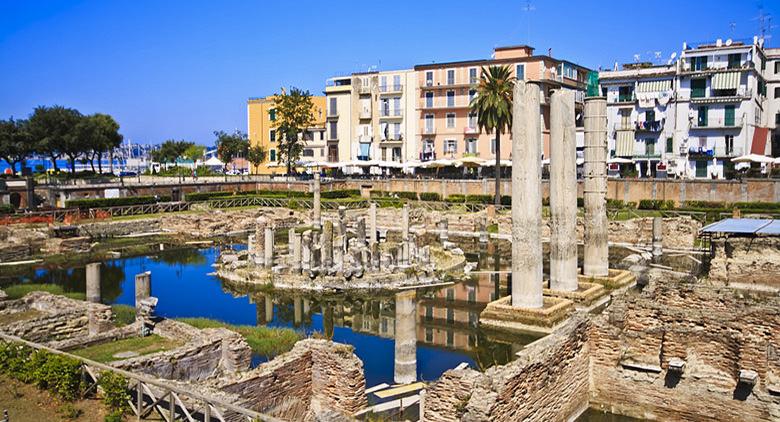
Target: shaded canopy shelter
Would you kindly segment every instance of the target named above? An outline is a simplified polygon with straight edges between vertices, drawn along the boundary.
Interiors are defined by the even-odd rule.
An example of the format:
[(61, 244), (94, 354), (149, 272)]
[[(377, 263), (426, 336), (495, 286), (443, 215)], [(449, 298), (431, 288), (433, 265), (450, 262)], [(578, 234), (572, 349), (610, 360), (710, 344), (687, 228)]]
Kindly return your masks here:
[(750, 153), (752, 154), (743, 155), (732, 159), (732, 162), (739, 163), (765, 163), (770, 164), (775, 162), (774, 158), (762, 155), (756, 154)]
[(204, 166), (211, 168), (216, 168), (220, 169), (224, 167), (224, 163), (215, 156), (213, 156), (204, 162)]
[(707, 225), (700, 230), (701, 233), (712, 234), (725, 234), (748, 235), (763, 235), (780, 236), (780, 220), (770, 219), (736, 218), (729, 218)]

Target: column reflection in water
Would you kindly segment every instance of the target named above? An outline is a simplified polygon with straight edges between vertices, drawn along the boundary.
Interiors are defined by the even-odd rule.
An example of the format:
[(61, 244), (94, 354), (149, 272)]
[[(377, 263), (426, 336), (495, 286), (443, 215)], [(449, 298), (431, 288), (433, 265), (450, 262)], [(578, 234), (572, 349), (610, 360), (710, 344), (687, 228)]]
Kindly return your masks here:
[(302, 324), (303, 303), (302, 299), (299, 295), (293, 298), (294, 312), (294, 326), (298, 327)]
[(323, 324), (323, 328), (324, 334), (327, 339), (332, 340), (334, 331), (334, 323), (333, 306), (327, 302), (323, 302), (322, 306)]
[(395, 307), (395, 358), (394, 381), (399, 384), (408, 384), (416, 381), (417, 377), (416, 342), (416, 325), (417, 319), (416, 308), (416, 292), (412, 290), (396, 294)]

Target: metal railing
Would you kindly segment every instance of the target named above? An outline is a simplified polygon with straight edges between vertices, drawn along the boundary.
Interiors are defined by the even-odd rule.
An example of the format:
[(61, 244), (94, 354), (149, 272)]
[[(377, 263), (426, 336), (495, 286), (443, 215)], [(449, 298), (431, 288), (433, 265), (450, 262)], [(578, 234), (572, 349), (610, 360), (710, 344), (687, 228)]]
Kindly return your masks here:
[(403, 90), (403, 85), (401, 84), (390, 84), (386, 85), (380, 85), (379, 88), (380, 92), (384, 93), (391, 92), (399, 92)]
[(381, 109), (380, 113), (381, 117), (395, 117), (402, 116), (403, 111), (404, 110), (400, 108), (396, 108), (394, 109)]
[(279, 419), (242, 407), (175, 386), (147, 376), (133, 373), (39, 344), (28, 341), (18, 337), (0, 333), (0, 339), (8, 342), (19, 343), (31, 348), (66, 357), (78, 361), (82, 364), (82, 374), (86, 384), (85, 392), (89, 392), (98, 387), (101, 371), (108, 371), (122, 376), (129, 380), (128, 387), (132, 399), (128, 401), (130, 409), (139, 421), (156, 411), (163, 420), (170, 422), (177, 420), (185, 420), (189, 422), (232, 421), (236, 420), (282, 422)]
[(119, 206), (95, 208), (90, 208), (87, 213), (89, 219), (122, 216), (126, 216), (152, 214), (187, 211), (192, 203), (189, 202), (168, 202), (164, 203), (160, 203), (136, 205)]

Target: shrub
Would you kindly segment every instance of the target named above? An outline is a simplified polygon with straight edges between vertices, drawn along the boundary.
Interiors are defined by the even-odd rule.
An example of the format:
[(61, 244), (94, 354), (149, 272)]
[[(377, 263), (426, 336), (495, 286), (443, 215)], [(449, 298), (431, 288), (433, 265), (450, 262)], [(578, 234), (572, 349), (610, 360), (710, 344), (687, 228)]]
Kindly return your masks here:
[(418, 196), (417, 192), (401, 191), (397, 192), (393, 192), (390, 194), (399, 198), (404, 199), (415, 201), (418, 200)]
[(326, 199), (340, 199), (354, 197), (360, 197), (360, 190), (356, 189), (350, 189), (348, 190), (339, 190), (327, 191), (321, 192), (321, 198)]
[(40, 388), (48, 390), (61, 399), (68, 401), (72, 401), (79, 397), (81, 390), (81, 362), (77, 360), (40, 350), (32, 353), (27, 363), (28, 369), (32, 381)]
[(753, 210), (770, 211), (768, 210), (776, 211), (780, 211), (780, 202), (736, 202), (732, 204), (733, 208), (737, 208), (741, 210)]
[(136, 313), (136, 309), (134, 307), (127, 305), (116, 304), (111, 306), (115, 319), (114, 321), (116, 326), (124, 326), (129, 325), (135, 322)]
[(626, 203), (624, 201), (615, 199), (606, 199), (606, 204), (607, 208), (614, 209), (622, 209), (626, 207)]
[(11, 214), (15, 212), (13, 205), (9, 204), (0, 204), (0, 215), (5, 214)]
[(134, 197), (110, 198), (79, 199), (66, 201), (65, 206), (69, 208), (73, 207), (81, 209), (133, 205), (138, 205), (151, 204), (159, 202), (169, 202), (172, 198), (169, 196), (132, 196)]
[(465, 202), (472, 203), (477, 203), (488, 204), (493, 202), (494, 200), (494, 195), (484, 195), (480, 194), (478, 195), (467, 195), (465, 198)]
[(445, 202), (454, 203), (461, 203), (465, 202), (466, 198), (465, 195), (459, 194), (454, 194), (446, 197)]
[(510, 195), (502, 195), (500, 199), (501, 203), (501, 205), (506, 206), (511, 206), (512, 202), (512, 199)]
[(441, 196), (439, 193), (433, 192), (422, 192), (419, 194), (420, 200), (425, 201), (441, 201)]
[(674, 201), (668, 200), (655, 200), (645, 199), (639, 201), (638, 209), (647, 210), (669, 210), (675, 208)]
[(213, 192), (197, 192), (185, 194), (185, 201), (190, 202), (194, 201), (198, 201), (221, 197), (230, 196), (234, 193), (230, 191), (215, 191)]
[(127, 403), (131, 397), (128, 388), (128, 381), (123, 375), (108, 371), (102, 371), (98, 383), (103, 391), (103, 402), (108, 409), (113, 414), (123, 415), (127, 408)]
[(684, 208), (700, 208), (704, 209), (709, 208), (715, 208), (720, 209), (727, 208), (727, 204), (723, 202), (711, 201), (701, 201), (694, 200), (690, 201), (686, 201), (682, 204)]

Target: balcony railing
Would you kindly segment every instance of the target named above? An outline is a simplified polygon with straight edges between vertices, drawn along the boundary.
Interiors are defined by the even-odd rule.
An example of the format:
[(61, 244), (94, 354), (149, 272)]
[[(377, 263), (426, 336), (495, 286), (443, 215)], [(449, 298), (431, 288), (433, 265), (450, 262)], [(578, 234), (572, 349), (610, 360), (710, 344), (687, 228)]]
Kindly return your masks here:
[(468, 126), (464, 128), (464, 134), (478, 134), (479, 132), (480, 131), (476, 128), (478, 127), (472, 127)]
[(617, 122), (619, 123), (614, 123), (613, 129), (615, 130), (628, 131), (632, 131), (636, 129), (636, 125), (634, 123), (630, 122)]
[(396, 109), (381, 109), (380, 116), (383, 117), (401, 117), (403, 114), (403, 109), (398, 108)]
[(332, 118), (339, 117), (338, 110), (328, 110), (327, 113), (327, 117)]
[(360, 110), (359, 117), (361, 119), (370, 119), (371, 117), (371, 109), (369, 108), (364, 108)]
[(689, 158), (700, 158), (711, 159), (717, 157), (736, 157), (742, 155), (742, 147), (735, 147), (717, 146), (715, 147), (690, 147), (687, 152), (688, 152)]
[(662, 131), (663, 127), (661, 121), (656, 120), (652, 121), (644, 121), (635, 123), (635, 127), (637, 131), (652, 132), (658, 132)]
[(379, 88), (380, 92), (383, 93), (396, 92), (400, 92), (404, 89), (402, 84), (392, 84), (390, 85), (380, 85)]
[(694, 120), (691, 125), (691, 129), (741, 129), (742, 125), (742, 121), (735, 121), (735, 119), (716, 118), (718, 119), (707, 119), (706, 121), (702, 121), (695, 119)]
[(434, 127), (425, 126), (423, 132), (425, 134), (433, 134), (435, 131)]

